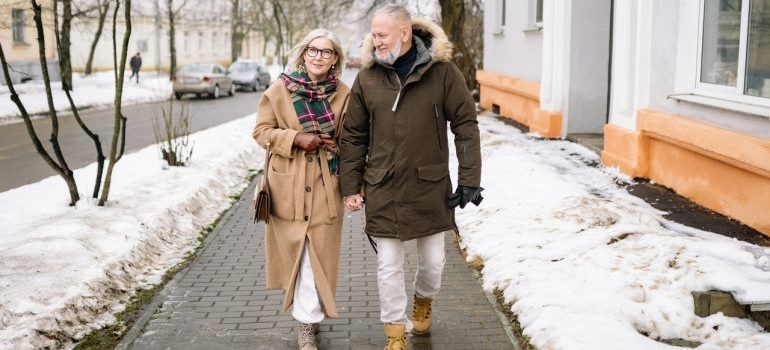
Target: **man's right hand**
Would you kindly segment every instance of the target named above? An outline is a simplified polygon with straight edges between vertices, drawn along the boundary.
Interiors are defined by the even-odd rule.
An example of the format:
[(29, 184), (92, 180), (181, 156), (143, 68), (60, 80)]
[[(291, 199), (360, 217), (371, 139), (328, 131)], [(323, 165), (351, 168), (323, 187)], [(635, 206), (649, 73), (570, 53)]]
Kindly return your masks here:
[(312, 152), (316, 150), (325, 143), (323, 141), (318, 135), (310, 133), (299, 133), (295, 136), (293, 144), (306, 152)]
[(350, 195), (344, 196), (343, 201), (345, 205), (349, 210), (353, 211), (357, 211), (363, 208), (364, 206), (364, 199), (363, 195), (359, 194), (353, 194), (355, 195)]

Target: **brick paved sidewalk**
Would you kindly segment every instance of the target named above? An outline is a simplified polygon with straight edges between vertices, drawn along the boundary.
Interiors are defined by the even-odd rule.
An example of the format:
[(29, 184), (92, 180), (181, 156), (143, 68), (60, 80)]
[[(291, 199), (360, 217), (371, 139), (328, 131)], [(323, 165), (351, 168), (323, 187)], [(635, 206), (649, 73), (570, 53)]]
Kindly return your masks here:
[[(160, 306), (145, 312), (144, 316), (127, 335), (118, 348), (142, 350), (159, 349), (211, 350), (222, 349), (296, 349), (295, 322), (289, 314), (280, 314), (282, 292), (265, 290), (263, 243), (263, 225), (251, 224), (249, 202), (253, 194), (253, 183), (239, 202), (232, 207), (208, 238), (198, 258), (187, 268), (174, 277), (153, 302)], [(501, 319), (465, 262), (451, 235), (447, 235), (447, 258), (442, 289), (434, 303), (434, 324), (429, 336), (409, 336), (410, 349), (502, 349), (514, 349), (506, 329), (511, 329)], [(322, 322), (318, 349), (382, 349), (385, 343), (379, 313), (376, 273), (376, 257), (363, 233), (363, 214), (348, 215), (344, 226), (337, 298), (340, 319), (328, 319)], [(412, 242), (407, 249), (407, 276), (413, 276), (416, 264), (416, 249)]]

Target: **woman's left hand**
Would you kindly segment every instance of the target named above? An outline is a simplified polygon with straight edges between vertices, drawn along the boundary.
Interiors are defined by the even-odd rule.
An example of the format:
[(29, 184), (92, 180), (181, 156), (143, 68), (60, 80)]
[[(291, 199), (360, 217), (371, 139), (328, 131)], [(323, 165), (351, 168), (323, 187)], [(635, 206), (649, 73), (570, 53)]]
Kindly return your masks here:
[(337, 148), (336, 141), (332, 140), (330, 136), (326, 134), (319, 134), (320, 137), (323, 142), (323, 146), (326, 151), (331, 152), (336, 152)]

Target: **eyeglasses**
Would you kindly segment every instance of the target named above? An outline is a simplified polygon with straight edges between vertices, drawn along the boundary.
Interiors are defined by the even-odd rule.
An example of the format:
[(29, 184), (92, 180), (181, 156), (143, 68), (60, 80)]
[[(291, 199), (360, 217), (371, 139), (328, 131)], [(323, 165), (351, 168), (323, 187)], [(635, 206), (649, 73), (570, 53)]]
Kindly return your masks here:
[(329, 59), (330, 58), (336, 53), (334, 50), (326, 49), (321, 50), (317, 48), (310, 46), (309, 45), (306, 49), (306, 53), (307, 53), (309, 57), (316, 57), (320, 53), (321, 57), (325, 59)]

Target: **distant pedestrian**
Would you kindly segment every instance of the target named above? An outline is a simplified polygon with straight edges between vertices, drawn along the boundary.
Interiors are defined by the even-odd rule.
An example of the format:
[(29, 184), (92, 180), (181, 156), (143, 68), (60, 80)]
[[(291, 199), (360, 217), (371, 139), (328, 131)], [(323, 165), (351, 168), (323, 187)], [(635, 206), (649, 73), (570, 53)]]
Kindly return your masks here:
[[(445, 233), (454, 234), (457, 229), (454, 218), (454, 207), (464, 208), (468, 203), (479, 204), (482, 199), (480, 192), (481, 166), (480, 143), (475, 103), (458, 68), (451, 62), (452, 46), (441, 27), (427, 19), (413, 18), (403, 6), (390, 4), (376, 11), (371, 23), (371, 32), (363, 43), (362, 67), (351, 89), (350, 103), (340, 144), (341, 156), (340, 184), (346, 206), (354, 211), (366, 208), (366, 232), (376, 243), (378, 254), (378, 282), (380, 302), (380, 316), (387, 339), (386, 350), (403, 350), (407, 349), (406, 332), (424, 336), (429, 332), (432, 321), (432, 302), (440, 288), (445, 259)], [(414, 280), (414, 307), (410, 321), (406, 314), (407, 298), (404, 273), (404, 241), (416, 240), (418, 268)], [(455, 192), (451, 193), (447, 124), (453, 133), (458, 165), (458, 184)]]
[(142, 59), (139, 52), (137, 52), (130, 60), (130, 67), (132, 71), (132, 73), (128, 80), (130, 80), (135, 77), (136, 77), (136, 82), (138, 85), (139, 81), (139, 72), (141, 68), (142, 64)]
[(344, 67), (344, 55), (338, 40), (330, 31), (315, 28), (292, 51), (292, 62), (287, 73), (282, 74), (261, 96), (257, 113), (257, 122), (252, 135), (259, 145), (268, 150), (272, 155), (265, 170), (272, 201), (269, 221), (265, 228), (265, 253), (268, 289), (283, 289), (285, 293), (283, 308), (284, 312), (293, 305), (292, 315), (299, 323), (298, 340), (299, 350), (317, 350), (316, 337), (320, 322), (326, 317), (338, 317), (335, 300), (344, 212), (338, 177), (339, 157), (336, 139), (342, 128), (341, 120), (350, 89), (338, 79)]

